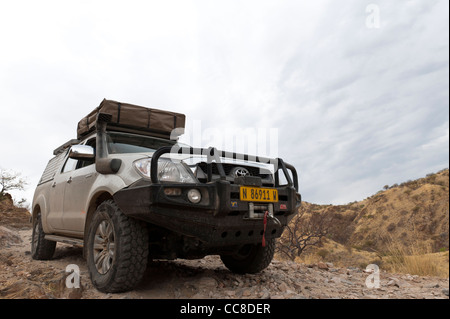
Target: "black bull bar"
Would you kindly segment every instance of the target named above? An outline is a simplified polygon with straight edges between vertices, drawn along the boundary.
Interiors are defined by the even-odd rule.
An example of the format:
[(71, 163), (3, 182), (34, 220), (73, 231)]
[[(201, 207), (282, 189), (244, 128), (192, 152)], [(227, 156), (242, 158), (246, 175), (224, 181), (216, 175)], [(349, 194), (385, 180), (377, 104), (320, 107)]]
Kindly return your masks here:
[[(159, 148), (152, 156), (150, 175), (152, 181), (138, 182), (114, 194), (115, 201), (125, 214), (131, 217), (143, 220), (185, 236), (197, 238), (206, 246), (217, 247), (250, 243), (261, 243), (263, 237), (267, 240), (280, 237), (284, 229), (297, 211), (302, 199), (298, 191), (298, 176), (294, 167), (279, 158), (273, 158), (261, 157), (222, 151), (212, 148), (193, 148), (173, 146)], [(220, 158), (226, 158), (270, 164), (274, 165), (275, 189), (278, 189), (279, 201), (272, 203), (252, 203), (240, 200), (239, 195), (241, 184), (231, 183), (227, 180)], [(161, 183), (158, 178), (158, 159), (166, 153), (207, 156), (207, 183), (175, 183), (167, 182)], [(202, 201), (196, 204), (189, 202), (186, 195), (191, 188), (197, 188), (202, 194)], [(169, 196), (164, 192), (169, 188), (180, 188), (181, 195), (177, 197)], [(267, 221), (267, 229), (263, 228), (263, 219), (264, 211), (269, 211), (274, 218)], [(213, 180), (212, 162), (215, 162), (221, 179)], [(287, 184), (280, 185), (279, 170), (284, 174)]]
[[(173, 146), (174, 147), (167, 146), (159, 148), (153, 155), (151, 162), (151, 179), (153, 183), (159, 183), (158, 176), (158, 160), (165, 153), (207, 156), (207, 170), (208, 182), (212, 181), (212, 163), (215, 161), (222, 180), (226, 180), (226, 175), (221, 162), (219, 158), (227, 158), (269, 164), (273, 164), (275, 168), (275, 187), (279, 187), (279, 170), (281, 169), (290, 187), (294, 187), (298, 192), (298, 176), (295, 168), (291, 165), (285, 162), (280, 158), (271, 158), (248, 155), (225, 151), (220, 151), (212, 147), (207, 149), (203, 148), (192, 148)], [(292, 172), (292, 177), (289, 175), (288, 170)]]

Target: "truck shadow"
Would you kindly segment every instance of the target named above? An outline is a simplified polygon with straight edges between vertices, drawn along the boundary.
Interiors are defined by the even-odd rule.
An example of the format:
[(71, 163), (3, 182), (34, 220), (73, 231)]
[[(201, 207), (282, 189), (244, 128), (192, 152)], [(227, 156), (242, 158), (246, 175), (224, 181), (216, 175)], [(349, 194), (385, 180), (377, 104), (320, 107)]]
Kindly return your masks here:
[(235, 278), (237, 275), (232, 273), (222, 265), (219, 259), (212, 259), (214, 256), (208, 256), (207, 260), (203, 259), (199, 260), (176, 260), (172, 261), (158, 260), (150, 262), (145, 273), (142, 282), (135, 288), (135, 293), (143, 298), (207, 298), (213, 297), (208, 294), (212, 293), (219, 287), (223, 287), (225, 283), (229, 282), (231, 278)]

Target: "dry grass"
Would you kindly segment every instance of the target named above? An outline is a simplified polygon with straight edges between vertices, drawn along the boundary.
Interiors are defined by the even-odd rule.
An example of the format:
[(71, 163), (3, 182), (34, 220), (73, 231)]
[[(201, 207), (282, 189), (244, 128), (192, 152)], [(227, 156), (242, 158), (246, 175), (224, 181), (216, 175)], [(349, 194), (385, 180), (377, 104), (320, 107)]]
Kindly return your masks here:
[(363, 268), (369, 264), (376, 264), (387, 271), (427, 276), (448, 277), (449, 271), (448, 245), (449, 223), (449, 170), (445, 169), (435, 174), (428, 174), (425, 178), (394, 185), (362, 201), (350, 203), (346, 205), (317, 205), (304, 202), (302, 208), (312, 213), (327, 212), (334, 214), (334, 223), (328, 237), (317, 247), (312, 247), (295, 259), (299, 262), (314, 263), (321, 261), (329, 261), (339, 267), (352, 266)]
[(337, 267), (348, 267), (350, 266), (364, 268), (369, 264), (376, 263), (379, 258), (376, 253), (357, 249), (343, 245), (329, 239), (323, 239), (320, 247), (312, 247), (306, 252), (297, 257), (295, 261), (299, 263), (310, 264), (321, 262), (331, 262)]
[(412, 245), (407, 248), (395, 242), (391, 241), (388, 245), (388, 253), (383, 264), (386, 269), (391, 272), (400, 273), (423, 276), (432, 276), (446, 278), (449, 276), (449, 265), (448, 252), (434, 253), (432, 251), (432, 243), (422, 242), (417, 241)]
[[(449, 274), (449, 251), (444, 252), (432, 253), (432, 242), (424, 242), (417, 240), (411, 245), (405, 248), (404, 244), (394, 240), (390, 239), (387, 244), (389, 248), (386, 252), (380, 253), (370, 252), (342, 245), (331, 240), (324, 240), (321, 247), (313, 247), (294, 260), (299, 263), (310, 264), (321, 262), (331, 262), (337, 267), (347, 267), (351, 266), (365, 269), (368, 264), (378, 264), (380, 268), (388, 272), (393, 273), (438, 277), (443, 278), (448, 278)], [(280, 256), (276, 256), (281, 260)]]

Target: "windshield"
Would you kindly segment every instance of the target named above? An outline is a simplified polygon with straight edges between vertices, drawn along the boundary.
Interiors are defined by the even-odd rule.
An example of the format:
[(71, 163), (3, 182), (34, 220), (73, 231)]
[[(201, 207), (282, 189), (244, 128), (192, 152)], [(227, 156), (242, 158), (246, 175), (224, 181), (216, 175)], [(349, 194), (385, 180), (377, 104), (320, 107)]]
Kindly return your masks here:
[(158, 138), (154, 137), (131, 134), (127, 133), (111, 132), (107, 132), (107, 138), (108, 152), (111, 154), (128, 153), (132, 153), (153, 152), (162, 147), (167, 146), (172, 146), (177, 144), (184, 147), (187, 145), (181, 145), (175, 141)]

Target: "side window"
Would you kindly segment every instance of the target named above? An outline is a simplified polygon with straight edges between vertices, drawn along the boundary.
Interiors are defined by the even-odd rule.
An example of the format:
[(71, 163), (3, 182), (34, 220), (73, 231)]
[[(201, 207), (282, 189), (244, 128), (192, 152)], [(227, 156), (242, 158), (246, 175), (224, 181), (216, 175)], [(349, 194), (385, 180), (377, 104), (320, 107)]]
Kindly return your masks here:
[[(68, 157), (63, 167), (62, 172), (63, 173), (69, 172), (78, 169), (91, 165), (95, 163), (95, 159), (93, 160), (76, 160)], [(94, 148), (94, 154), (95, 152), (96, 141), (94, 137), (93, 139), (89, 140), (85, 145), (88, 145)], [(66, 154), (68, 154), (70, 150), (70, 148), (69, 147)]]
[(77, 166), (78, 160), (73, 159), (69, 158), (68, 158), (63, 168), (62, 173), (64, 173), (75, 170), (76, 166)]

